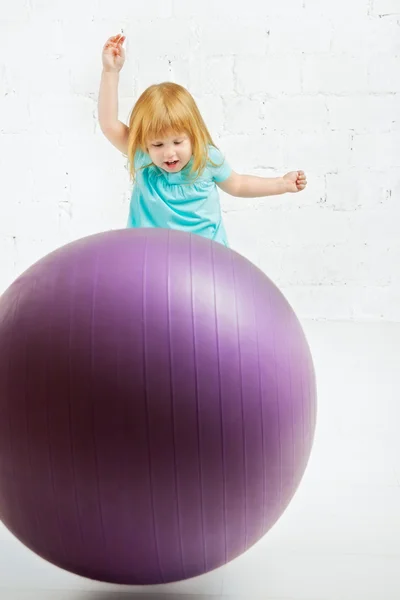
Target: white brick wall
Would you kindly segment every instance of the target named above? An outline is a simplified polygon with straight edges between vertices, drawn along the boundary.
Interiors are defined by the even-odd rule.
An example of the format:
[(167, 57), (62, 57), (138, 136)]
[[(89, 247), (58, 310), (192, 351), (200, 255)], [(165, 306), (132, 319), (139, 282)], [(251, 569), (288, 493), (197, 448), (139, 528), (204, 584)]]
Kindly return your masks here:
[(127, 60), (120, 81), (120, 118), (126, 120), (137, 95), (151, 83), (168, 79), (184, 84), (193, 93), (213, 135), (236, 171), (272, 177), (300, 167), (308, 173), (309, 188), (301, 194), (261, 199), (235, 199), (222, 194), (224, 215), (233, 246), (259, 265), (280, 286), (300, 316), (327, 319), (373, 319), (400, 320), (400, 126), (400, 0), (248, 0), (244, 2), (237, 0), (155, 0), (151, 2), (90, 0), (64, 2), (60, 0), (1, 0), (0, 23), (0, 293), (29, 264), (55, 247), (92, 232), (125, 226), (130, 190), (129, 178), (122, 156), (105, 140), (97, 124), (97, 98), (101, 67), (101, 49), (106, 37), (123, 29), (127, 36)]

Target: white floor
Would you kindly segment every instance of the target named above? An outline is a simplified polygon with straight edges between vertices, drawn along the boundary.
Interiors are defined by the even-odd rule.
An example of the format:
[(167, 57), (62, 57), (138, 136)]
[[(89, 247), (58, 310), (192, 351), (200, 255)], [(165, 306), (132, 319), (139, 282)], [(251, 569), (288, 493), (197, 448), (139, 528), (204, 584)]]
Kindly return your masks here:
[(129, 598), (151, 600), (395, 600), (400, 598), (400, 324), (306, 323), (304, 327), (313, 353), (318, 380), (319, 402), (317, 434), (310, 463), (302, 483), (291, 505), (273, 529), (256, 547), (226, 567), (198, 579), (178, 584), (145, 590), (99, 584), (76, 577), (52, 567), (25, 549), (0, 525), (0, 600), (122, 600)]

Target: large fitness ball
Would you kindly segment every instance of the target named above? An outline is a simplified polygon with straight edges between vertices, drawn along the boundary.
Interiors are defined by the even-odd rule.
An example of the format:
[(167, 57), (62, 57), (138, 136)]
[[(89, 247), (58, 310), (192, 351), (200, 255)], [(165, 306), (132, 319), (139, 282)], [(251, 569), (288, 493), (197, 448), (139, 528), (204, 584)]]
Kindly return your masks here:
[(196, 235), (157, 229), (130, 229), (99, 234), (71, 243), (40, 260), (19, 277), (0, 298), (0, 520), (22, 543), (49, 562), (80, 576), (120, 584), (157, 584), (196, 576), (223, 565), (244, 552), (265, 534), (285, 510), (300, 482), (311, 451), (315, 425), (316, 395), (312, 358), (299, 321), (280, 291), (257, 267), (234, 251)]

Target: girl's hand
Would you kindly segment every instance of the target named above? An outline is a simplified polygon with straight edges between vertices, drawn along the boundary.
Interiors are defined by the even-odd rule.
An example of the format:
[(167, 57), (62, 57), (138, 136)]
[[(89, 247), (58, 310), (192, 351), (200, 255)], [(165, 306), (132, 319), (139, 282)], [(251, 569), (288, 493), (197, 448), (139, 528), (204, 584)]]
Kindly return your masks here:
[(290, 172), (286, 174), (283, 178), (286, 184), (287, 192), (291, 192), (293, 193), (298, 192), (304, 190), (307, 184), (306, 176), (303, 171), (293, 171), (295, 172)]
[(125, 51), (122, 45), (126, 38), (127, 37), (119, 33), (118, 35), (109, 38), (103, 47), (102, 56), (103, 69), (106, 71), (119, 72), (122, 68), (125, 61)]

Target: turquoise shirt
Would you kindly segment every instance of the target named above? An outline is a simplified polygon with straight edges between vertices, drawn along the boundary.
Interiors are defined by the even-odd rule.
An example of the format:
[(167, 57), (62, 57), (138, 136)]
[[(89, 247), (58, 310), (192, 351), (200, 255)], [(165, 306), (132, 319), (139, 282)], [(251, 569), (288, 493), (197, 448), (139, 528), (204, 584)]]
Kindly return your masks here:
[(215, 164), (223, 166), (215, 167), (208, 162), (206, 167), (201, 176), (195, 182), (190, 182), (190, 167), (193, 162), (193, 157), (181, 171), (175, 173), (166, 171), (154, 165), (141, 169), (141, 167), (152, 162), (149, 154), (138, 150), (135, 155), (136, 177), (131, 198), (127, 227), (157, 227), (181, 230), (197, 234), (229, 246), (222, 218), (219, 194), (216, 182), (224, 181), (231, 174), (231, 169), (218, 149), (209, 145), (209, 156)]

